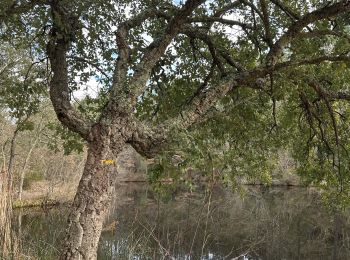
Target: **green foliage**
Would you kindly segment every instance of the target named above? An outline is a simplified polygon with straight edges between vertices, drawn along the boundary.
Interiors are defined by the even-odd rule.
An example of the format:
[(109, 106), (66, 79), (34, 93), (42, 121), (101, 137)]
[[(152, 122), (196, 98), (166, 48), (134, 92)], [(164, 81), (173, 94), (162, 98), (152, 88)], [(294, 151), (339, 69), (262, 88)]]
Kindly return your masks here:
[(67, 155), (72, 154), (70, 153), (75, 152), (79, 153), (83, 152), (84, 147), (84, 143), (82, 139), (78, 134), (71, 131), (65, 127), (58, 123), (49, 123), (47, 126), (49, 130), (51, 130), (53, 134), (50, 138), (50, 142), (48, 143), (48, 147), (53, 150), (55, 151), (59, 151), (61, 146), (63, 147), (64, 154)]
[(85, 116), (87, 118), (92, 121), (97, 121), (103, 108), (104, 108), (107, 102), (107, 93), (103, 91), (102, 90), (97, 98), (92, 98), (88, 95), (82, 100), (78, 102), (78, 104), (77, 108), (81, 114)]
[(19, 122), (18, 125), (18, 130), (21, 131), (30, 131), (34, 130), (35, 124), (33, 122), (26, 120), (28, 121), (23, 122)]
[(40, 102), (47, 96), (46, 73), (45, 69), (41, 63), (33, 62), (28, 52), (24, 46), (18, 46), (16, 51), (9, 45), (5, 44), (0, 47), (1, 58), (0, 63), (1, 72), (0, 70), (0, 106), (6, 108), (9, 114), (13, 119), (18, 120), (22, 119), (38, 112)]
[[(225, 107), (225, 116), (216, 117), (198, 126), (190, 132), (179, 129), (177, 133), (173, 133), (171, 149), (158, 158), (160, 165), (154, 168), (152, 178), (164, 178), (164, 174), (175, 180), (179, 179), (183, 180), (187, 173), (188, 169), (193, 169), (200, 172), (203, 179), (210, 180), (212, 176), (219, 180), (231, 186), (236, 186), (243, 177), (250, 181), (260, 181), (266, 184), (271, 183), (271, 178), (270, 174), (276, 161), (276, 155), (282, 141), (279, 138), (279, 133), (272, 132), (273, 123), (270, 117), (270, 111), (259, 104), (259, 100), (253, 100), (260, 98), (250, 91), (242, 90), (235, 99), (225, 100), (219, 105)], [(176, 168), (173, 163), (174, 157), (180, 157), (181, 162), (177, 163)], [(179, 176), (175, 177), (173, 172), (176, 172)]]

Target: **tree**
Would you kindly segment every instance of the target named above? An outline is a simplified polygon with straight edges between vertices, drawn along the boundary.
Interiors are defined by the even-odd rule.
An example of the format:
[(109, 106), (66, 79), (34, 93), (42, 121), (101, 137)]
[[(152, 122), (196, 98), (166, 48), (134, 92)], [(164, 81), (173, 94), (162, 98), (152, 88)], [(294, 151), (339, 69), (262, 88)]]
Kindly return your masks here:
[[(257, 121), (260, 136), (281, 135), (278, 145), (287, 145), (289, 140), (296, 148), (302, 171), (314, 173), (312, 180), (327, 180), (338, 184), (344, 180), (348, 171), (347, 138), (348, 115), (349, 106), (342, 100), (350, 100), (350, 95), (346, 90), (349, 55), (349, 19), (350, 2), (346, 0), (335, 2), (316, 0), (309, 1), (249, 0), (224, 1), (187, 0), (184, 4), (171, 1), (84, 1), (32, 0), (18, 2), (8, 0), (3, 3), (0, 18), (3, 22), (1, 41), (11, 42), (14, 46), (20, 42), (29, 43), (34, 55), (38, 60), (49, 59), (52, 73), (50, 77), (50, 98), (58, 118), (62, 124), (85, 140), (89, 148), (85, 167), (72, 208), (61, 259), (96, 259), (96, 251), (104, 217), (107, 211), (117, 172), (117, 166), (113, 162), (126, 145), (130, 143), (141, 155), (152, 158), (174, 139), (174, 133), (197, 129), (203, 125), (216, 129), (209, 119), (227, 115), (231, 116), (222, 124), (238, 123), (231, 134), (244, 136), (245, 119), (240, 123), (236, 108), (237, 103), (243, 100), (244, 106), (238, 105), (239, 109), (250, 107), (241, 97), (254, 97), (254, 110), (245, 115), (251, 126)], [(79, 112), (71, 102), (71, 92), (78, 87), (77, 78), (86, 82), (93, 74), (103, 87), (97, 99), (92, 99)], [(257, 135), (250, 141), (245, 141), (244, 147), (249, 150), (258, 146)], [(323, 176), (316, 176), (315, 164), (323, 167)], [(272, 110), (270, 120), (262, 120)], [(260, 155), (266, 158), (271, 152), (267, 151)]]
[(11, 230), (12, 206), (12, 198), (15, 160), (17, 139), (20, 132), (26, 130), (32, 129), (32, 124), (29, 120), (30, 116), (37, 112), (40, 100), (45, 94), (45, 89), (42, 88), (41, 74), (42, 70), (36, 67), (36, 63), (30, 63), (31, 59), (23, 47), (18, 46), (17, 50), (13, 49), (9, 44), (5, 43), (0, 48), (0, 53), (2, 60), (0, 63), (1, 68), (0, 73), (0, 109), (2, 115), (5, 110), (12, 120), (15, 125), (14, 133), (1, 144), (3, 153), (5, 155), (6, 146), (9, 145), (8, 158), (4, 155), (0, 179), (1, 184), (0, 191), (2, 199), (0, 203), (1, 207), (0, 215), (1, 227), (0, 233), (2, 250), (0, 251), (1, 257), (7, 258), (13, 247), (11, 244), (12, 237)]

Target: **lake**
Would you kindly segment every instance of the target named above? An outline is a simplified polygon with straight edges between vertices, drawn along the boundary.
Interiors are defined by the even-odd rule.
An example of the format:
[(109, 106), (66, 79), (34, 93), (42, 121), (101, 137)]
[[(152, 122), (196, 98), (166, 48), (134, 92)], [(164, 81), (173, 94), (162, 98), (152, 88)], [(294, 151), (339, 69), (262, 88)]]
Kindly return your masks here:
[[(196, 192), (187, 192), (177, 188), (161, 196), (154, 192), (145, 184), (125, 183), (119, 187), (103, 231), (98, 252), (98, 259), (229, 259), (268, 259), (350, 259), (350, 214), (332, 212), (324, 207), (317, 193), (307, 188), (269, 188), (261, 186), (248, 186), (243, 195), (221, 187), (215, 187), (210, 190), (200, 189)], [(23, 238), (22, 251), (25, 259), (56, 259), (58, 252), (58, 246), (63, 234), (68, 210), (65, 206), (48, 210), (39, 208), (15, 211), (15, 226), (19, 236)]]

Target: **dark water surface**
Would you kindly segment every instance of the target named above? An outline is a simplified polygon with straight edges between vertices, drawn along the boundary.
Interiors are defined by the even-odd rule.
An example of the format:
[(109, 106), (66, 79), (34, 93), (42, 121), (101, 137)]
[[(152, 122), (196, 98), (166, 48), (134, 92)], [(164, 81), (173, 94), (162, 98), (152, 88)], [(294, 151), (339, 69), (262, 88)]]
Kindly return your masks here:
[[(350, 214), (340, 213), (332, 213), (324, 208), (316, 193), (303, 188), (266, 188), (250, 187), (244, 197), (222, 188), (216, 187), (210, 192), (199, 192), (193, 193), (175, 192), (166, 198), (160, 199), (145, 185), (128, 184), (120, 187), (101, 237), (98, 255), (98, 259), (239, 259), (350, 259)], [(22, 245), (22, 253), (30, 259), (57, 259), (59, 244), (63, 234), (67, 215), (67, 208), (46, 210), (39, 209), (16, 211), (16, 228), (25, 241)]]

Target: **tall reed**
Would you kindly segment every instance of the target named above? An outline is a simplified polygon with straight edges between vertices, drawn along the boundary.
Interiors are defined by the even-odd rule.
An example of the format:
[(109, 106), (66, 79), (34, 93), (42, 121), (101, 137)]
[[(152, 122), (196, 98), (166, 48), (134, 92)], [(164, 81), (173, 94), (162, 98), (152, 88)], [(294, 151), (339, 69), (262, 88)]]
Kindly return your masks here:
[(0, 247), (0, 258), (8, 259), (11, 254), (12, 248), (11, 229), (12, 207), (12, 187), (10, 179), (11, 179), (6, 168), (3, 165), (0, 175)]

